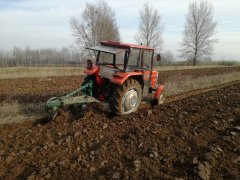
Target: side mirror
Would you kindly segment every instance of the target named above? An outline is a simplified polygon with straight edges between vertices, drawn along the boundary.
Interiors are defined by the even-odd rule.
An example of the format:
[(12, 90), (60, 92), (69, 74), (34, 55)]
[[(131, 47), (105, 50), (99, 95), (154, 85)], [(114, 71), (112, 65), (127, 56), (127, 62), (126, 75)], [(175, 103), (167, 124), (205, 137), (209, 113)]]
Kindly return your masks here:
[(91, 70), (93, 67), (92, 62), (89, 58), (87, 61), (87, 69)]
[(161, 56), (159, 52), (157, 55), (157, 61), (161, 61)]

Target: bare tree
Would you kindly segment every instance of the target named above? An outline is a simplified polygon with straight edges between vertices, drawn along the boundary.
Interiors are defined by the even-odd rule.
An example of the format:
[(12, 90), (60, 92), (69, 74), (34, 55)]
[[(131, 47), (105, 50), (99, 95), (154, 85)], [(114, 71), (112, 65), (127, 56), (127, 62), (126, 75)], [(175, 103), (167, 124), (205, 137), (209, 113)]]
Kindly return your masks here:
[(93, 4), (87, 3), (84, 11), (79, 19), (72, 17), (70, 21), (70, 24), (73, 31), (73, 36), (76, 38), (76, 42), (79, 46), (81, 48), (97, 45), (101, 40), (120, 41), (120, 37), (117, 25), (115, 19), (115, 15), (111, 8), (107, 3), (103, 1), (99, 1), (97, 4)]
[(209, 56), (212, 54), (213, 50), (213, 46), (218, 40), (214, 37), (216, 34), (216, 27), (217, 23), (213, 18), (213, 7), (210, 3), (203, 1), (199, 2), (201, 3), (194, 2), (189, 5), (188, 13), (186, 17), (186, 21), (185, 26), (183, 42), (181, 43), (182, 49), (180, 49), (180, 56), (188, 59), (193, 61), (193, 65), (195, 66), (197, 61), (204, 56)]
[(157, 10), (153, 8), (154, 7), (148, 5), (148, 3), (145, 3), (142, 10), (140, 10), (140, 18), (139, 29), (138, 33), (135, 38), (135, 39), (137, 42), (137, 43), (146, 45), (153, 48), (160, 48), (163, 42), (162, 38), (161, 38), (163, 26), (160, 22), (161, 22), (161, 18), (160, 15)]

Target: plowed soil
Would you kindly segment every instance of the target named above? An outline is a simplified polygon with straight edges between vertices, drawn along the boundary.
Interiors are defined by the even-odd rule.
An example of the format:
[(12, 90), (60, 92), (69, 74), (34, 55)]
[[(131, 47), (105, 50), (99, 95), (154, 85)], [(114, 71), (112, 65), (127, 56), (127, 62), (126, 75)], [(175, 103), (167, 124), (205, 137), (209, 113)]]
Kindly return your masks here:
[[(193, 96), (167, 103), (161, 106), (152, 107), (145, 105), (137, 112), (127, 116), (113, 116), (107, 110), (94, 105), (83, 119), (73, 120), (64, 111), (53, 121), (48, 123), (43, 119), (15, 124), (8, 124), (0, 126), (0, 179), (28, 178), (65, 179), (178, 179), (240, 179), (240, 82)], [(49, 82), (35, 79), (29, 79), (11, 80), (6, 83), (1, 80), (1, 87), (2, 103), (9, 92), (15, 89), (16, 95), (8, 99), (20, 97), (19, 101), (25, 101), (24, 97), (29, 97), (29, 101), (35, 101), (34, 96), (38, 94), (36, 102), (43, 100), (48, 96), (77, 87), (82, 80), (79, 76), (72, 79), (64, 78), (49, 78)], [(53, 80), (57, 87), (53, 88)], [(63, 88), (65, 89), (60, 89), (59, 82)]]

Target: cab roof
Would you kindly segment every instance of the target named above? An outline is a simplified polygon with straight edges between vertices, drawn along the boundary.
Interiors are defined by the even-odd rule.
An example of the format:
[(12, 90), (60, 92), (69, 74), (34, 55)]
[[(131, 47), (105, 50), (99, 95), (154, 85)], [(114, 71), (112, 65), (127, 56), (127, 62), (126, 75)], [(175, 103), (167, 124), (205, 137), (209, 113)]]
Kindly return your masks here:
[(86, 48), (87, 49), (98, 51), (102, 52), (106, 52), (112, 54), (117, 54), (119, 53), (127, 50), (126, 48), (122, 48), (114, 46), (107, 46), (103, 45), (99, 45), (97, 46)]
[(113, 42), (111, 41), (101, 41), (101, 43), (100, 41), (101, 45), (105, 45), (110, 46), (122, 48), (133, 48), (142, 49), (149, 50), (153, 50), (155, 49), (147, 46), (146, 46), (134, 44), (128, 43)]

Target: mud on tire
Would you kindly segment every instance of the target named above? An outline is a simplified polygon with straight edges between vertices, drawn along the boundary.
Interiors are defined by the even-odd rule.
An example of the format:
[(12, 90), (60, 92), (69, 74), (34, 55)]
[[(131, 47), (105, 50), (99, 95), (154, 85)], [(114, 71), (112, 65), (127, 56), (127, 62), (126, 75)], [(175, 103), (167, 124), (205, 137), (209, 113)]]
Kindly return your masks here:
[(109, 105), (112, 112), (117, 115), (124, 115), (129, 114), (136, 111), (139, 107), (142, 99), (142, 88), (139, 82), (134, 79), (129, 79), (122, 85), (120, 85), (115, 88), (110, 99)]

